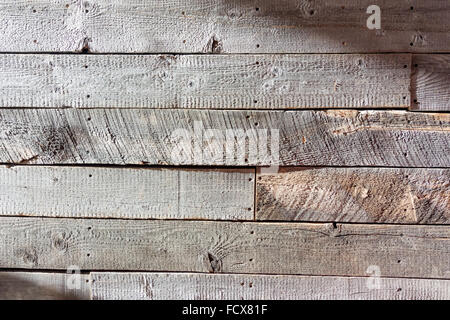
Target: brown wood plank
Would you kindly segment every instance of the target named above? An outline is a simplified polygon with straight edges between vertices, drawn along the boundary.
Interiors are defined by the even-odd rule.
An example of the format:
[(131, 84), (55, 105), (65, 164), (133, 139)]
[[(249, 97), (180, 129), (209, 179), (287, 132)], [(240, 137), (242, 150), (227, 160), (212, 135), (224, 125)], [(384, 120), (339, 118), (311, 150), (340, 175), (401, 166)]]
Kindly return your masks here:
[(276, 174), (259, 173), (257, 180), (257, 203), (256, 220), (294, 221), (380, 223), (435, 224), (450, 224), (450, 169), (372, 168), (284, 168)]

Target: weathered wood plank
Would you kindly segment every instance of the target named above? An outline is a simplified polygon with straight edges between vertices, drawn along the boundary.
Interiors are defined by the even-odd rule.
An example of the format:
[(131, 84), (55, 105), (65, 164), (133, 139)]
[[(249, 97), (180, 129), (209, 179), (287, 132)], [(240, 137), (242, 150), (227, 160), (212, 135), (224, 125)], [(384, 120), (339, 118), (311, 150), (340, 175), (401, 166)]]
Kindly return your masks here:
[(55, 0), (41, 0), (29, 2), (20, 2), (13, 0), (1, 0), (2, 23), (0, 27), (0, 52), (44, 52), (67, 51), (114, 52), (172, 52), (259, 53), (372, 52), (450, 52), (449, 2), (445, 0), (414, 1), (408, 0), (380, 0), (376, 2), (381, 9), (381, 30), (369, 30), (366, 24), (369, 17), (366, 11), (374, 2), (370, 0), (318, 0), (313, 2), (305, 0), (261, 1), (236, 0), (216, 1), (213, 6), (209, 0), (170, 0), (163, 3), (158, 0), (137, 0), (132, 2), (115, 0), (71, 1)]
[(115, 299), (144, 300), (285, 300), (321, 300), (326, 299), (341, 300), (445, 300), (450, 298), (450, 280), (419, 279), (352, 277), (288, 276), (254, 275), (242, 274), (236, 275), (173, 273), (90, 273), (93, 280), (92, 289), (93, 300), (111, 300)]
[(257, 203), (256, 220), (297, 221), (327, 221), (369, 223), (450, 224), (450, 170), (440, 169), (372, 168), (283, 168), (280, 172), (273, 174), (263, 173), (258, 174), (257, 183)]
[(0, 56), (0, 107), (29, 107), (150, 108), (186, 108), (263, 109), (360, 107), (383, 108), (410, 107), (410, 74), (411, 58), (409, 54), (359, 55), (147, 55), (143, 56), (129, 55), (4, 55)]
[(413, 103), (411, 108), (414, 110), (427, 111), (450, 111), (450, 55), (414, 55), (413, 59), (412, 88)]
[(163, 169), (147, 169), (83, 167), (0, 166), (0, 215), (46, 216), (55, 217), (81, 217), (146, 219), (150, 218), (177, 219), (249, 220), (253, 220), (254, 198), (254, 169), (213, 170)]
[(90, 284), (89, 275), (81, 274), (47, 273), (15, 272), (0, 272), (0, 299), (3, 300), (90, 300)]
[(354, 166), (437, 167), (448, 167), (450, 163), (450, 114), (415, 113), (399, 111), (358, 111), (352, 110), (318, 111), (220, 111), (198, 110), (136, 110), (64, 109), (60, 110), (32, 109), (21, 110), (13, 109), (0, 110), (0, 163), (38, 163), (43, 164), (72, 163), (195, 165), (262, 165)]
[(376, 266), (384, 277), (450, 278), (450, 228), (446, 226), (378, 225), (336, 224), (275, 223), (198, 221), (87, 219), (9, 217), (0, 217), (0, 224), (0, 259), (0, 268), (55, 269), (65, 269), (71, 265), (77, 265), (83, 270), (118, 270), (241, 273), (367, 276), (367, 269)]

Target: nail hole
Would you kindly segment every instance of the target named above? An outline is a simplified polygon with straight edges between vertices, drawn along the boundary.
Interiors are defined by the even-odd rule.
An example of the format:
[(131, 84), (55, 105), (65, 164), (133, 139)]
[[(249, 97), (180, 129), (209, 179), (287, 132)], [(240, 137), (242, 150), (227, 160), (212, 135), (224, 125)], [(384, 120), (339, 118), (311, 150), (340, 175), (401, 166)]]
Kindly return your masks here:
[(410, 45), (411, 46), (415, 45), (411, 42)]
[(91, 118), (89, 117), (88, 116), (87, 121), (91, 121)]
[(243, 160), (246, 162), (248, 162), (248, 159), (246, 158)]
[(248, 260), (251, 262), (254, 260), (251, 258)]
[(250, 234), (254, 234), (254, 231), (250, 231)]
[(34, 8), (33, 11), (33, 13), (36, 13), (37, 12)]
[(85, 10), (85, 13), (89, 13), (89, 10)]
[(250, 183), (252, 181), (254, 180), (251, 178), (249, 178)]
[(258, 44), (257, 43), (256, 48), (260, 48), (260, 45)]
[(310, 12), (310, 15), (314, 15), (315, 11), (314, 10), (310, 10), (309, 14)]
[(413, 65), (417, 68), (418, 66), (418, 64)]
[(93, 227), (89, 227), (86, 229), (90, 231), (92, 228)]
[(86, 65), (83, 67), (87, 69), (89, 67)]
[(404, 64), (404, 68), (407, 68), (409, 66), (405, 65)]
[(90, 253), (89, 254), (88, 252), (87, 257), (90, 257)]
[(253, 286), (253, 285), (250, 281), (249, 286), (251, 289)]
[(262, 177), (258, 177), (258, 180), (262, 180)]
[(398, 288), (397, 291), (397, 292), (401, 292), (402, 290), (402, 288)]
[(182, 15), (185, 15), (185, 12), (183, 10)]
[(92, 177), (92, 174), (89, 174), (89, 177)]
[(252, 211), (252, 208), (249, 208), (246, 210), (251, 211)]
[(414, 7), (412, 6), (411, 5), (410, 10), (414, 10)]
[(90, 95), (85, 96), (88, 98), (90, 98)]
[(257, 8), (254, 9), (257, 11), (261, 10), (257, 7)]
[(398, 260), (397, 263), (401, 263), (401, 260)]

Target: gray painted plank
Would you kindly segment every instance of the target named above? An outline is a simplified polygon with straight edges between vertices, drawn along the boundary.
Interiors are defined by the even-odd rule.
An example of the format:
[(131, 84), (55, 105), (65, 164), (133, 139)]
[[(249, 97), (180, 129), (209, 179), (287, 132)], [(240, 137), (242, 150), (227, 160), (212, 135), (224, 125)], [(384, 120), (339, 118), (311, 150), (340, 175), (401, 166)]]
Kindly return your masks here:
[(201, 219), (224, 220), (253, 220), (254, 194), (254, 169), (213, 170), (165, 169), (147, 169), (83, 167), (0, 166), (0, 215), (67, 217), (123, 218), (142, 219), (154, 218), (169, 219)]
[(91, 298), (90, 289), (90, 282), (89, 275), (81, 274), (47, 273), (15, 272), (0, 272), (0, 299), (3, 300), (88, 300)]
[(93, 300), (129, 299), (134, 300), (266, 300), (321, 300), (326, 299), (355, 300), (445, 300), (450, 298), (450, 280), (416, 279), (357, 277), (340, 277), (259, 275), (241, 274), (237, 275), (173, 273), (90, 273), (93, 280), (92, 289)]
[(434, 167), (450, 167), (450, 114), (416, 113), (400, 111), (361, 111), (351, 110), (307, 111), (234, 111), (180, 110), (60, 109), (5, 109), (0, 111), (0, 162), (7, 163), (72, 164), (77, 163), (187, 165), (260, 165), (355, 166)]
[(346, 107), (357, 108), (407, 108), (410, 104), (410, 74), (411, 58), (410, 54), (359, 55), (137, 55), (54, 55), (2, 54), (0, 58), (0, 107), (25, 107), (126, 108), (196, 108), (251, 109), (328, 108)]
[(445, 226), (379, 225), (286, 223), (228, 222), (201, 221), (88, 219), (0, 217), (0, 224), (0, 258), (0, 268), (55, 269), (66, 270), (68, 266), (77, 265), (83, 270), (115, 270), (240, 273), (366, 276), (368, 268), (377, 268), (384, 277), (450, 278), (450, 228)]
[(413, 101), (411, 109), (413, 110), (426, 111), (450, 111), (450, 55), (414, 55), (413, 59), (412, 88), (412, 96)]
[(284, 168), (276, 174), (260, 173), (257, 179), (257, 203), (256, 220), (297, 221), (327, 221), (369, 223), (450, 224), (450, 170), (440, 169), (375, 168)]
[(366, 25), (369, 15), (365, 10), (374, 3), (370, 0), (353, 1), (349, 0), (326, 0), (308, 1), (288, 0), (278, 1), (222, 0), (212, 3), (208, 0), (170, 0), (163, 3), (158, 0), (137, 0), (132, 2), (116, 0), (69, 1), (57, 0), (40, 0), (29, 2), (10, 0), (1, 0), (2, 22), (0, 29), (0, 52), (34, 52), (79, 51), (84, 50), (94, 52), (184, 52), (249, 53), (384, 52), (450, 52), (449, 2), (445, 0), (414, 1), (408, 0), (378, 0), (376, 4), (381, 7), (381, 30), (369, 30)]

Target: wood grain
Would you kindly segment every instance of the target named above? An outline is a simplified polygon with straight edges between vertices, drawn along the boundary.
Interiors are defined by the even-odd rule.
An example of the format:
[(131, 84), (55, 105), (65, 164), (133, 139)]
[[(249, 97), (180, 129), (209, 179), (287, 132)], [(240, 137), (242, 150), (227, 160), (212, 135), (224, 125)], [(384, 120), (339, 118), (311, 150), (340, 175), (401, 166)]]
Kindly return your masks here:
[(163, 108), (240, 109), (335, 108), (339, 107), (364, 108), (408, 108), (410, 103), (410, 74), (411, 58), (410, 54), (358, 55), (73, 55), (56, 55), (2, 54), (0, 58), (0, 107), (75, 108)]
[(427, 111), (450, 111), (450, 55), (427, 55), (423, 54), (421, 55), (414, 55), (413, 59), (412, 88), (413, 103), (412, 104), (412, 110)]
[(86, 219), (8, 217), (0, 217), (0, 224), (0, 258), (0, 268), (55, 269), (65, 270), (69, 265), (78, 265), (83, 270), (110, 270), (163, 271), (221, 273), (246, 273), (357, 276), (367, 276), (366, 270), (376, 265), (384, 277), (400, 277), (450, 279), (450, 227), (439, 226), (331, 224), (230, 222), (196, 221), (145, 220)]
[(152, 218), (175, 219), (253, 220), (254, 194), (254, 169), (191, 170), (185, 169), (147, 169), (84, 167), (0, 166), (0, 215), (71, 217), (121, 218), (144, 219)]
[(3, 272), (0, 272), (0, 299), (3, 300), (90, 300), (90, 288), (89, 275), (83, 274), (48, 273), (28, 272)]
[[(350, 300), (445, 300), (450, 298), (450, 280), (417, 279), (383, 278), (343, 277), (326, 277), (286, 276), (254, 275), (242, 274), (236, 275), (173, 273), (90, 273), (93, 280), (92, 291), (94, 300), (225, 300)], [(379, 283), (379, 287), (374, 286)]]
[(450, 170), (434, 169), (371, 168), (284, 168), (279, 172), (275, 174), (258, 174), (257, 183), (257, 204), (256, 219), (261, 220), (296, 221), (327, 221), (369, 223), (450, 224)]
[(107, 164), (216, 165), (245, 166), (250, 165), (353, 166), (438, 167), (450, 167), (450, 114), (416, 113), (397, 111), (358, 111), (354, 110), (314, 111), (219, 111), (197, 110), (127, 110), (63, 109), (59, 110), (31, 109), (22, 110), (6, 109), (0, 111), (0, 162), (22, 164)]
[(1, 0), (2, 23), (0, 27), (0, 52), (71, 52), (76, 51), (93, 52), (167, 52), (238, 53), (278, 53), (403, 52), (450, 52), (449, 2), (444, 0), (413, 1), (409, 0), (380, 0), (376, 2), (381, 9), (381, 30), (369, 30), (365, 24), (369, 16), (365, 11), (374, 1), (328, 0), (307, 1), (289, 0), (278, 1), (266, 0), (218, 0), (212, 5), (209, 0), (170, 0), (162, 3), (158, 0), (138, 0), (131, 2), (115, 0), (72, 1), (54, 0), (41, 0), (29, 2)]

